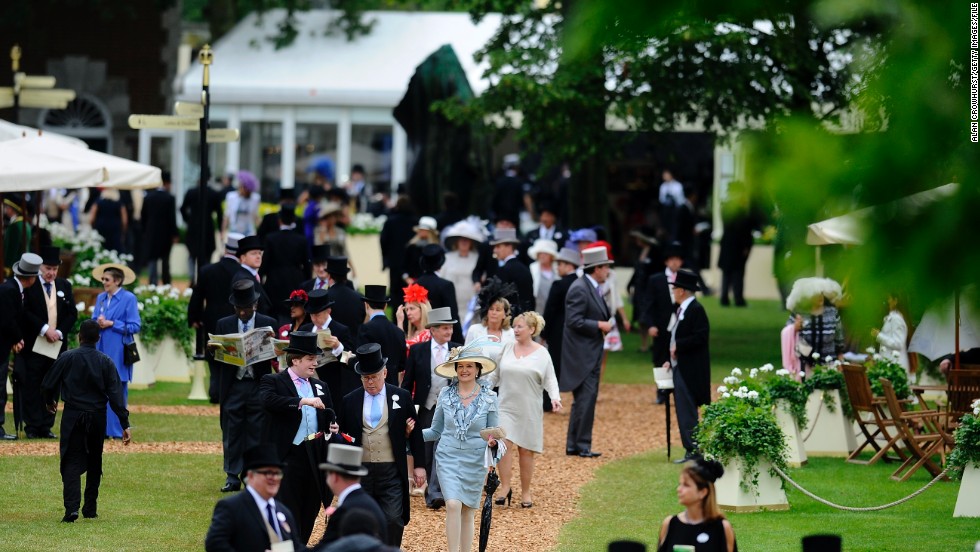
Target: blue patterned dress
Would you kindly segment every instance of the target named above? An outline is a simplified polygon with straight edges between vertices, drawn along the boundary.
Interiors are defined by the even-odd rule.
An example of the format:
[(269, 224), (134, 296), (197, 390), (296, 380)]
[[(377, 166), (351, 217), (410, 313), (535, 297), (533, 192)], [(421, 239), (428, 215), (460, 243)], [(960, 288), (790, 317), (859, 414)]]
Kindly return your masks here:
[(458, 500), (468, 507), (478, 509), (487, 471), (484, 465), (484, 454), (488, 443), (479, 435), (481, 430), (498, 425), (498, 406), (496, 394), (489, 388), (481, 385), (479, 392), (467, 408), (463, 406), (458, 390), (458, 383), (454, 382), (440, 392), (431, 426), (423, 431), (424, 441), (440, 440), (434, 453), (441, 490), (446, 500)]
[[(133, 365), (124, 365), (124, 344), (134, 342), (133, 334), (140, 333), (141, 323), (136, 296), (128, 290), (119, 289), (108, 302), (107, 292), (103, 292), (98, 295), (92, 318), (96, 319), (101, 315), (114, 322), (113, 326), (101, 330), (99, 339), (95, 348), (108, 356), (115, 364), (123, 390), (124, 405), (128, 405), (128, 382), (133, 379)], [(106, 436), (122, 438), (122, 428), (118, 419), (111, 409), (107, 409), (107, 421)]]

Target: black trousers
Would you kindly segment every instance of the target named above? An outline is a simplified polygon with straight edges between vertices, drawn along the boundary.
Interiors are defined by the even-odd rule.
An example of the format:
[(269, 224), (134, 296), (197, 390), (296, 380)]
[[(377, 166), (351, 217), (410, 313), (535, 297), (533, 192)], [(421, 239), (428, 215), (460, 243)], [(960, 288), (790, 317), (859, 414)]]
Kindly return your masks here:
[(675, 366), (673, 372), (675, 407), (677, 423), (682, 443), (688, 455), (693, 454), (697, 449), (697, 444), (693, 438), (694, 430), (698, 422), (698, 407), (680, 371), (684, 370), (682, 366)]
[(401, 547), (402, 536), (404, 528), (402, 517), (403, 498), (402, 493), (407, 491), (405, 487), (408, 481), (401, 481), (396, 463), (365, 463), (369, 473), (361, 479), (362, 489), (376, 501), (384, 513), (387, 520), (388, 541), (385, 543), (391, 546)]
[(52, 428), (55, 422), (55, 414), (48, 412), (41, 395), (41, 384), (44, 377), (55, 361), (45, 356), (29, 352), (16, 355), (14, 369), (20, 384), (20, 396), (14, 399), (20, 403), (18, 407), (21, 413), (25, 431), (29, 435), (46, 435)]
[(5, 351), (0, 350), (0, 374), (0, 434), (4, 433), (5, 413), (5, 409), (8, 398), (8, 394), (6, 388), (6, 383), (8, 378), (10, 349)]
[(319, 469), (319, 464), (326, 461), (326, 448), (323, 439), (314, 441), (305, 441), (298, 445), (292, 445), (283, 461), (285, 463), (283, 479), (276, 500), (282, 503), (293, 513), (297, 527), (295, 533), (300, 535), (304, 544), (309, 541), (317, 517), (323, 504), (328, 507), (333, 497), (328, 489), (326, 498), (321, 495), (322, 483), (319, 479), (325, 476)]
[(66, 513), (78, 512), (81, 501), (81, 474), (87, 473), (85, 489), (85, 504), (82, 512), (83, 516), (91, 517), (97, 514), (97, 502), (102, 475), (102, 459), (106, 419), (105, 412), (70, 413), (66, 411), (63, 415), (61, 427), (61, 441), (62, 445), (61, 470), (63, 485), (63, 499)]
[(744, 289), (744, 282), (745, 266), (722, 271), (722, 286), (720, 298), (722, 304), (728, 304), (729, 300), (729, 290), (733, 295), (734, 301), (737, 306), (745, 305), (745, 301), (743, 293)]
[(227, 398), (221, 406), (222, 438), (224, 454), (224, 469), (228, 482), (237, 481), (243, 470), (243, 453), (250, 448), (259, 445), (264, 421), (264, 411), (259, 394), (259, 384), (257, 380), (251, 379), (236, 380), (232, 382)]

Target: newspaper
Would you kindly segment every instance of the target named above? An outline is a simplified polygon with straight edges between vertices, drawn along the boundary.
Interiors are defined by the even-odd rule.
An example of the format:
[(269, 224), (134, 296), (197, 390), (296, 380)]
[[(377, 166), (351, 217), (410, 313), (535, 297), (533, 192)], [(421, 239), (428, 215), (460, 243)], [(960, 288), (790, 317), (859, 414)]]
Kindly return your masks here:
[(243, 334), (239, 333), (222, 335), (209, 334), (208, 349), (213, 352), (213, 358), (217, 361), (241, 367), (263, 361), (272, 359), (276, 357), (275, 342), (273, 338), (274, 330), (270, 327), (257, 327)]

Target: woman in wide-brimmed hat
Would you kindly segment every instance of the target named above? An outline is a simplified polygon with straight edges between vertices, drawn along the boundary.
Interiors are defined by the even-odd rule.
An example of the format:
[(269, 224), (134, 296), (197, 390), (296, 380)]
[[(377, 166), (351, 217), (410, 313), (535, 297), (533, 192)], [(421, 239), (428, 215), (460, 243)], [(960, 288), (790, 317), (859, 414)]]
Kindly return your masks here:
[[(135, 273), (128, 266), (112, 263), (106, 263), (95, 268), (92, 274), (93, 278), (101, 282), (105, 290), (97, 296), (92, 318), (97, 322), (101, 330), (100, 340), (95, 344), (97, 349), (111, 358), (116, 367), (123, 390), (124, 403), (128, 403), (128, 383), (133, 379), (133, 365), (125, 363), (124, 344), (134, 343), (134, 334), (139, 333), (142, 325), (136, 296), (122, 286), (132, 284), (136, 279)], [(109, 409), (106, 414), (107, 418), (106, 436), (121, 439), (124, 433), (118, 417)]]
[[(800, 370), (807, 371), (817, 363), (824, 362), (826, 358), (841, 359), (844, 351), (844, 335), (841, 318), (837, 307), (843, 295), (841, 285), (832, 279), (826, 278), (808, 277), (799, 279), (794, 283), (785, 305), (791, 313), (782, 334), (782, 341), (784, 364), (790, 363), (786, 368), (793, 372)], [(795, 355), (798, 362), (789, 361)]]
[(480, 255), (479, 245), (485, 241), (486, 237), (482, 228), (476, 220), (467, 219), (458, 222), (450, 227), (445, 233), (444, 244), (448, 251), (445, 256), (445, 261), (440, 271), (440, 276), (452, 282), (455, 287), (458, 313), (467, 313), (471, 299), (475, 296), (473, 278), (473, 272), (478, 264)]
[(291, 322), (283, 325), (279, 328), (278, 335), (278, 339), (288, 339), (291, 332), (299, 331), (299, 328), (310, 321), (309, 316), (304, 307), (308, 300), (308, 295), (305, 290), (299, 289), (291, 292), (290, 297), (282, 302), (289, 305)]
[(314, 246), (324, 245), (328, 247), (331, 256), (347, 256), (345, 231), (337, 224), (343, 212), (343, 206), (337, 202), (323, 200), (318, 207), (318, 221), (313, 233)]
[(446, 531), (449, 552), (470, 551), (474, 534), (474, 515), (480, 504), (482, 489), (487, 472), (483, 462), (487, 446), (495, 447), (504, 434), (497, 424), (497, 396), (491, 389), (478, 382), (478, 378), (494, 371), (497, 363), (483, 353), (484, 344), (494, 346), (491, 342), (477, 342), (470, 346), (450, 350), (449, 359), (434, 369), (435, 374), (452, 380), (449, 385), (440, 391), (430, 427), (423, 430), (423, 439), (427, 441), (439, 441), (434, 457), (442, 493), (446, 503)]
[(438, 224), (435, 218), (428, 216), (422, 216), (413, 228), (415, 235), (406, 245), (403, 280), (406, 284), (414, 282), (418, 278), (421, 273), (421, 268), (422, 250), (426, 245), (433, 244), (439, 244), (439, 237)]

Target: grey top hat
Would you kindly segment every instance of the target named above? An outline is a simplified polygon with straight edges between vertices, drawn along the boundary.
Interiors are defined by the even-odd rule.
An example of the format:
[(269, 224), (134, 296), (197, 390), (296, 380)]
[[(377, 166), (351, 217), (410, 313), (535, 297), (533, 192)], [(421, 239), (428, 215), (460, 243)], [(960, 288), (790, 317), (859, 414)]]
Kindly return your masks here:
[(512, 228), (496, 228), (494, 231), (493, 236), (490, 242), (491, 247), (498, 244), (509, 243), (517, 245), (521, 243), (518, 238), (516, 229)]
[(238, 248), (238, 243), (240, 239), (245, 237), (244, 234), (239, 233), (235, 232), (230, 232), (226, 238), (225, 247), (226, 251), (233, 254), (237, 252)]
[(581, 256), (578, 250), (567, 247), (563, 247), (556, 258), (556, 261), (566, 262), (577, 267), (581, 265)]
[(457, 320), (452, 318), (450, 308), (448, 307), (441, 307), (430, 310), (428, 314), (428, 320), (425, 328), (430, 328), (436, 326), (448, 324), (454, 324), (458, 322)]
[(328, 448), (326, 462), (319, 464), (319, 468), (324, 471), (342, 473), (351, 476), (362, 477), (368, 474), (368, 469), (361, 464), (363, 451), (362, 447), (340, 444), (331, 444)]
[(17, 276), (28, 277), (38, 276), (40, 267), (43, 262), (42, 258), (38, 254), (27, 252), (22, 255), (20, 259), (16, 262), (12, 268), (13, 273)]
[(582, 251), (583, 267), (585, 269), (605, 265), (613, 264), (613, 261), (609, 260), (607, 254), (607, 248), (600, 246), (596, 247), (588, 248)]

